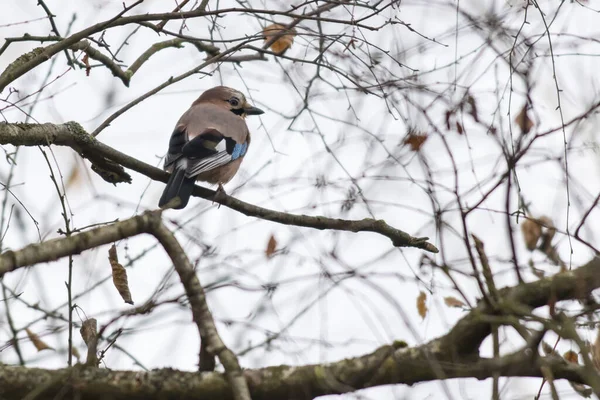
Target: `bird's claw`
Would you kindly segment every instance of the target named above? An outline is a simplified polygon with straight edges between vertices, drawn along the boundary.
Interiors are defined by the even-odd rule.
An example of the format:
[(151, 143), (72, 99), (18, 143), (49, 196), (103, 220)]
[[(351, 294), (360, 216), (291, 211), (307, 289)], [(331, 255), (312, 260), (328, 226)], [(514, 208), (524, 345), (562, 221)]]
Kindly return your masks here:
[[(227, 195), (221, 183), (218, 183), (218, 185), (217, 189), (213, 198), (213, 202), (221, 203), (220, 199), (221, 200)], [(220, 203), (219, 206), (220, 208)]]

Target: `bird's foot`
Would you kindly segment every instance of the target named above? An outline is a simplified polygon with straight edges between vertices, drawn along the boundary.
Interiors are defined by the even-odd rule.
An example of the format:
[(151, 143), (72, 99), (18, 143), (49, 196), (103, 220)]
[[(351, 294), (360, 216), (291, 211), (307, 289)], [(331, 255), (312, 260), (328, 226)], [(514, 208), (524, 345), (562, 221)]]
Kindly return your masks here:
[[(213, 198), (213, 202), (222, 203), (222, 201), (227, 195), (221, 183), (218, 183), (218, 185), (217, 189)], [(220, 203), (219, 206), (220, 208)]]

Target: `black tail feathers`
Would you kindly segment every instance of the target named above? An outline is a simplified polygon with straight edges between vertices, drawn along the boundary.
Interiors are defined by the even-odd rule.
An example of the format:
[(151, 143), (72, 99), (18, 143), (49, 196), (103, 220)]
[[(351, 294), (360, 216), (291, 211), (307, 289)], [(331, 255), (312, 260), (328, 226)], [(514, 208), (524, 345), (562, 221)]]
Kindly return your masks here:
[(174, 209), (181, 209), (186, 206), (193, 191), (195, 183), (195, 178), (189, 178), (185, 176), (185, 169), (175, 169), (171, 174), (169, 180), (159, 201), (159, 207), (162, 207), (174, 198), (179, 197), (180, 199), (180, 204), (174, 207)]

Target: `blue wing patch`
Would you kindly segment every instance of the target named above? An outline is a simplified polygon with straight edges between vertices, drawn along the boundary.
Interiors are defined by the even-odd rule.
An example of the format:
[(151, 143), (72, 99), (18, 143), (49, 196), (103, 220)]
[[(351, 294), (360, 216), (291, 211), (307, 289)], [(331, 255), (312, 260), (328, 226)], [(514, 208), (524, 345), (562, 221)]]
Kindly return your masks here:
[(237, 159), (240, 157), (244, 156), (246, 152), (248, 147), (248, 143), (246, 141), (245, 143), (239, 144), (235, 144), (233, 151), (231, 155), (231, 159), (232, 161)]
[(193, 177), (203, 172), (212, 170), (238, 159), (246, 154), (248, 147), (248, 142), (241, 144), (236, 144), (233, 146), (231, 154), (228, 151), (229, 149), (217, 152), (216, 154), (200, 159), (186, 159), (189, 163), (186, 168), (186, 177)]

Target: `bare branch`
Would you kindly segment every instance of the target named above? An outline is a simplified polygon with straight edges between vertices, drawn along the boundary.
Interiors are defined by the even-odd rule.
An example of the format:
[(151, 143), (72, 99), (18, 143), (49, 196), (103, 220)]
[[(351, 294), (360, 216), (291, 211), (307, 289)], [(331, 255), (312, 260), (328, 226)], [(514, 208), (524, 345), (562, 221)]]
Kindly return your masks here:
[[(226, 347), (219, 335), (206, 301), (206, 296), (194, 269), (182, 248), (173, 235), (163, 224), (160, 218), (162, 210), (158, 210), (140, 215), (127, 220), (118, 222), (67, 237), (30, 245), (18, 251), (8, 251), (0, 254), (0, 277), (18, 268), (55, 260), (69, 255), (78, 254), (84, 251), (142, 233), (149, 233), (155, 236), (164, 248), (171, 259), (184, 287), (191, 305), (193, 318), (203, 342), (207, 341), (209, 353), (217, 355), (224, 366), (236, 400), (250, 400), (247, 386), (237, 359), (233, 352)], [(85, 334), (82, 327), (82, 334), (88, 346), (88, 365), (92, 365), (96, 359), (97, 336)], [(95, 328), (95, 319), (93, 323)]]
[(172, 47), (181, 48), (184, 43), (189, 42), (193, 44), (198, 49), (206, 52), (210, 54), (218, 53), (219, 49), (213, 46), (205, 44), (200, 41), (192, 41), (176, 38), (156, 43), (151, 46), (135, 60), (127, 70), (123, 70), (115, 61), (98, 50), (91, 46), (91, 44), (86, 40), (81, 41), (71, 46), (70, 49), (84, 51), (89, 57), (98, 61), (104, 65), (117, 77), (122, 81), (124, 85), (128, 87), (131, 79), (141, 66), (154, 54), (161, 50)]
[[(224, 374), (183, 372), (171, 369), (154, 370), (142, 373), (138, 371), (117, 371), (76, 367), (72, 369), (48, 370), (0, 365), (0, 383), (7, 398), (22, 398), (31, 391), (43, 387), (43, 391), (36, 396), (37, 400), (53, 399), (57, 393), (69, 392), (91, 400), (106, 398), (131, 400), (155, 398), (189, 400), (201, 398), (216, 398), (224, 400), (233, 400), (234, 398)], [(280, 366), (243, 371), (253, 400), (266, 400), (284, 398), (302, 400), (330, 394), (339, 394), (342, 383), (346, 392), (389, 384), (410, 384), (438, 379), (424, 359), (423, 352), (433, 350), (435, 342), (416, 348), (406, 348), (402, 341), (390, 346), (384, 346), (369, 354), (332, 363), (301, 366)], [(568, 363), (558, 356), (539, 357), (534, 361), (524, 350), (496, 359), (483, 358), (455, 364), (445, 363), (441, 365), (447, 378), (473, 377), (481, 380), (489, 378), (495, 373), (500, 373), (504, 376), (525, 377), (543, 377), (545, 368), (552, 372), (554, 379), (567, 379), (574, 382), (583, 382), (584, 367)], [(368, 370), (372, 365), (378, 365), (376, 369)]]
[(593, 290), (600, 287), (600, 257), (597, 256), (583, 266), (575, 270), (560, 273), (548, 278), (537, 281), (499, 290), (498, 295), (501, 302), (495, 310), (484, 302), (480, 302), (478, 306), (466, 316), (460, 320), (444, 338), (443, 345), (466, 354), (476, 351), (485, 338), (491, 333), (492, 322), (481, 317), (488, 315), (497, 315), (502, 313), (502, 304), (525, 306), (529, 309), (538, 308), (549, 304), (551, 300), (556, 301), (579, 299), (586, 299)]
[[(51, 58), (59, 52), (64, 50), (93, 34), (114, 27), (135, 23), (149, 22), (158, 20), (163, 21), (192, 18), (204, 16), (221, 15), (232, 13), (249, 13), (271, 15), (279, 15), (293, 18), (299, 22), (303, 20), (318, 20), (322, 17), (314, 17), (313, 14), (331, 10), (345, 2), (334, 2), (305, 14), (299, 14), (292, 12), (256, 9), (236, 8), (231, 8), (212, 11), (205, 11), (202, 6), (194, 11), (157, 14), (143, 14), (126, 17), (122, 17), (126, 12), (138, 5), (141, 0), (127, 7), (115, 17), (82, 30), (66, 38), (55, 44), (42, 48), (37, 48), (30, 52), (25, 54), (10, 64), (0, 76), (0, 93), (4, 90), (6, 86), (24, 74)], [(338, 20), (329, 20), (329, 22), (346, 24), (350, 21)]]
[[(182, 247), (171, 232), (160, 221), (152, 232), (162, 245), (170, 257), (184, 287), (192, 309), (193, 318), (198, 328), (201, 337), (202, 345), (208, 344), (207, 351), (210, 357), (216, 355), (224, 366), (235, 400), (251, 400), (247, 384), (235, 354), (225, 346), (217, 331), (213, 318), (206, 301), (206, 296), (194, 269)], [(200, 366), (204, 363), (201, 351)]]
[[(73, 121), (62, 125), (46, 124), (14, 124), (0, 123), (0, 144), (12, 144), (18, 146), (58, 145), (71, 147), (83, 157), (93, 162), (99, 162), (106, 159), (142, 174), (152, 179), (163, 182), (168, 182), (168, 173), (129, 156), (103, 144), (85, 132), (81, 126)], [(417, 238), (391, 226), (382, 220), (367, 219), (359, 220), (347, 220), (315, 216), (299, 215), (280, 212), (249, 204), (230, 196), (222, 194), (216, 197), (217, 192), (196, 185), (193, 195), (214, 201), (246, 215), (283, 224), (300, 226), (318, 229), (329, 229), (353, 232), (374, 232), (389, 238), (395, 247), (415, 247), (431, 252), (438, 253), (437, 248), (424, 237)]]

